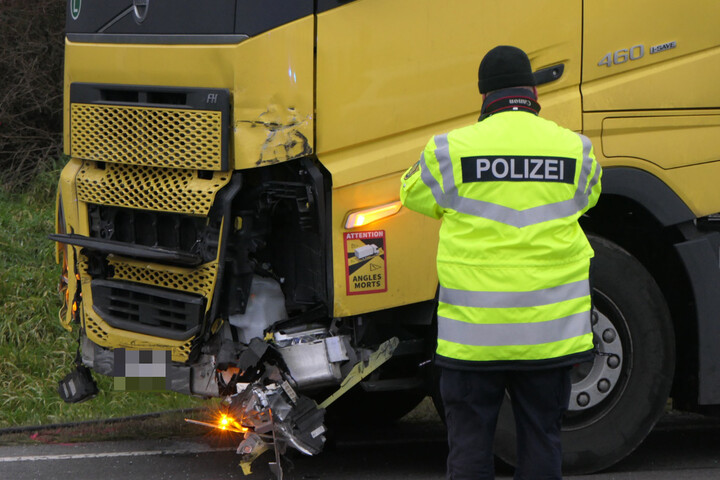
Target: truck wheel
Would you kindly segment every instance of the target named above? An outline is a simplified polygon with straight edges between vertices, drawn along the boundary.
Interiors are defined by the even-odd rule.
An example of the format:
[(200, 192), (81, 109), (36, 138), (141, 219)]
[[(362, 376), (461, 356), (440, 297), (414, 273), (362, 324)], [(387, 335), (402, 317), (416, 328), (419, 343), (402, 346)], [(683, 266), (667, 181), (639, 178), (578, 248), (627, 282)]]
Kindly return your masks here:
[[(593, 361), (574, 366), (572, 373), (572, 390), (569, 408), (563, 422), (563, 472), (571, 475), (596, 472), (612, 465), (631, 453), (646, 437), (664, 410), (672, 383), (675, 360), (673, 327), (665, 300), (655, 281), (638, 260), (617, 245), (603, 238), (588, 235), (596, 254), (592, 269), (593, 303), (593, 328), (597, 352)], [(515, 426), (509, 401), (505, 401), (501, 410), (496, 436), (496, 454), (503, 460), (511, 464), (516, 464), (515, 443)]]

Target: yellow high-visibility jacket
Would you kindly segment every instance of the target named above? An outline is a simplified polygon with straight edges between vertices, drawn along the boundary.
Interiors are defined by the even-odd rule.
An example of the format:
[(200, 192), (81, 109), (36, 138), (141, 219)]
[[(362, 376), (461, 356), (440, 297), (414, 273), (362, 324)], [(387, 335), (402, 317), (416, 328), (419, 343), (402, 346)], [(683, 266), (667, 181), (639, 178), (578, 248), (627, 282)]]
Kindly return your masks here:
[(596, 162), (590, 141), (585, 137), (526, 111), (510, 111), (494, 114), (475, 124), (436, 136), (429, 141), (419, 161), (402, 176), (400, 198), (405, 207), (442, 221), (437, 256), (439, 284), (437, 364), (448, 367), (473, 368), (511, 364), (516, 367), (568, 364), (576, 361), (592, 349), (591, 304), (589, 281), (589, 264), (593, 251), (577, 219), (597, 202), (601, 188), (601, 166)]

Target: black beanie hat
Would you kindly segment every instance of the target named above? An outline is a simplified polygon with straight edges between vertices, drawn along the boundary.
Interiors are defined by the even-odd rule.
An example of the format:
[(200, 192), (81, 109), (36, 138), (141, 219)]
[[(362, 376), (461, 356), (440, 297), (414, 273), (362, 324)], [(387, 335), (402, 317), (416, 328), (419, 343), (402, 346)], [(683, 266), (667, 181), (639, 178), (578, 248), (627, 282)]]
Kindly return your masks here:
[(516, 47), (510, 46), (497, 46), (489, 51), (481, 61), (478, 72), (478, 85), (481, 95), (499, 89), (520, 86), (535, 86), (536, 84), (529, 59), (524, 51)]

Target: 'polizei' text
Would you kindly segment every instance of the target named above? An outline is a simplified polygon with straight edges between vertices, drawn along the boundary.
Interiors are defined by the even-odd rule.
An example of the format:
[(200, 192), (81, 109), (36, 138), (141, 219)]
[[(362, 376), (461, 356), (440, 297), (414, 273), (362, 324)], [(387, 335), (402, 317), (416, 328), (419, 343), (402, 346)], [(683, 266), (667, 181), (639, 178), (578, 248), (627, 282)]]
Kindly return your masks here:
[(462, 157), (461, 162), (463, 183), (494, 181), (531, 181), (573, 183), (574, 181), (576, 160), (572, 158), (556, 157), (544, 157), (540, 158), (532, 157), (482, 156), (475, 157)]

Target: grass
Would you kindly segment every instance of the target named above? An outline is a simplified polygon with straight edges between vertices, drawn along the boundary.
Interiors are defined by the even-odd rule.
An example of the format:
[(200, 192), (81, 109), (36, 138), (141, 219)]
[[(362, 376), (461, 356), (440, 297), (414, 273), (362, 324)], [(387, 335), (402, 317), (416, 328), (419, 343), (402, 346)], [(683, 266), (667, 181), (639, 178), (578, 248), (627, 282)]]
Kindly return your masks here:
[(60, 306), (60, 299), (56, 289), (61, 268), (55, 264), (54, 245), (46, 236), (54, 231), (54, 209), (55, 187), (59, 171), (45, 173), (23, 194), (11, 194), (0, 190), (0, 301), (3, 317), (0, 321), (0, 429), (17, 426), (27, 426), (121, 417), (145, 413), (201, 406), (204, 401), (172, 392), (150, 393), (111, 391), (111, 378), (96, 376), (101, 393), (95, 399), (79, 404), (65, 404), (57, 394), (57, 382), (69, 373), (77, 346), (77, 332), (69, 333), (60, 326), (57, 313)]

